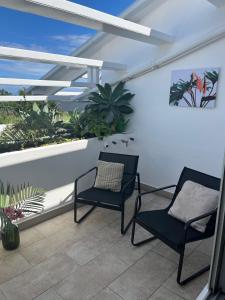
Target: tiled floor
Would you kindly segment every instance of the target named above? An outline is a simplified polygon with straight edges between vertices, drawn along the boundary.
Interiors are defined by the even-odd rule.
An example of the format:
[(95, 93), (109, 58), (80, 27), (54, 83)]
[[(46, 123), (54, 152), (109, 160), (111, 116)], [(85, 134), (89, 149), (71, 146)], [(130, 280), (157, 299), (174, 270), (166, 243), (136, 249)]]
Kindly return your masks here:
[[(208, 273), (184, 287), (176, 285), (176, 271), (178, 259), (178, 255), (163, 244), (157, 240), (138, 248), (131, 246), (130, 241), (130, 232), (124, 236), (120, 236), (120, 220), (119, 213), (102, 209), (97, 209), (81, 225), (73, 224), (73, 211), (67, 213), (25, 231), (21, 232), (21, 245), (19, 249), (13, 252), (7, 252), (0, 248), (0, 300), (84, 300), (88, 299), (95, 300), (194, 300), (207, 281)], [(211, 241), (191, 244), (186, 251), (185, 273), (195, 270), (208, 262), (210, 258)], [(154, 209), (164, 207), (169, 204), (167, 199), (155, 195), (144, 199), (143, 209), (148, 208)], [(133, 211), (134, 197), (129, 201), (127, 212), (130, 216)], [(142, 238), (148, 235), (139, 228), (137, 237)], [(87, 208), (81, 208), (81, 212)]]

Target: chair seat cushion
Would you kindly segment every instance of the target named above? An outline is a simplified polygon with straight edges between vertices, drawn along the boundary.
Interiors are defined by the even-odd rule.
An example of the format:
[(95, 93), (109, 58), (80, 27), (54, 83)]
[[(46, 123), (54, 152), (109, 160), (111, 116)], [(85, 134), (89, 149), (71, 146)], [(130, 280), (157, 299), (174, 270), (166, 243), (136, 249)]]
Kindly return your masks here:
[[(149, 231), (158, 238), (178, 252), (181, 250), (184, 240), (184, 223), (169, 215), (167, 210), (163, 209), (164, 210), (157, 210), (141, 212), (137, 215), (136, 219), (139, 224)], [(203, 238), (206, 235), (190, 227), (187, 234), (186, 242), (191, 242), (196, 241)]]
[(122, 201), (122, 194), (118, 192), (114, 192), (107, 190), (99, 189), (94, 187), (89, 189), (88, 189), (78, 194), (78, 200), (85, 200), (98, 203), (102, 203), (112, 205), (118, 206), (121, 205)]

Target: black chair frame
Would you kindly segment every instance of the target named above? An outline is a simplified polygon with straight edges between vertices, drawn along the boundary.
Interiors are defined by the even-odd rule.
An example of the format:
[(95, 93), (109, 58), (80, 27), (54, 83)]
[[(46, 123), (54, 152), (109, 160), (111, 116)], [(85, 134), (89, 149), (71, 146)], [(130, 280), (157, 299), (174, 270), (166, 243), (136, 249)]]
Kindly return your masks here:
[[(214, 227), (209, 234), (202, 234), (201, 238), (196, 240), (201, 240), (206, 239), (213, 236), (215, 228), (215, 223), (217, 211), (216, 209), (210, 212), (197, 217), (190, 220), (184, 224), (184, 237), (182, 245), (179, 249), (174, 248), (170, 245), (163, 239), (155, 232), (138, 219), (137, 217), (140, 210), (140, 206), (141, 204), (139, 199), (141, 199), (146, 195), (162, 191), (171, 188), (175, 187), (176, 189), (173, 197), (169, 206), (163, 210), (168, 211), (174, 202), (178, 193), (181, 189), (183, 184), (185, 181), (181, 184), (181, 178), (177, 184), (179, 185), (173, 185), (167, 186), (160, 188), (155, 189), (151, 191), (142, 193), (136, 197), (135, 209), (132, 227), (131, 240), (132, 245), (137, 246), (143, 245), (156, 239), (159, 239), (165, 243), (174, 250), (180, 255), (177, 274), (177, 283), (182, 286), (206, 272), (210, 269), (210, 265), (206, 266), (185, 279), (181, 279), (182, 275), (182, 271), (184, 260), (185, 249), (185, 245), (191, 241), (187, 241), (187, 235), (192, 223), (202, 219), (208, 217), (214, 218)], [(153, 235), (153, 236), (147, 239), (135, 243), (135, 233), (136, 223), (142, 227)], [(193, 170), (193, 171), (203, 175), (205, 175), (212, 179), (216, 181), (215, 186), (216, 184), (216, 190), (219, 190), (220, 184), (220, 180), (212, 176), (204, 174), (200, 172)], [(180, 179), (182, 175), (186, 170), (192, 170), (185, 167), (182, 173)], [(190, 242), (197, 241), (194, 240)]]
[[(133, 174), (125, 173), (123, 174), (129, 176), (129, 180), (125, 182), (122, 186), (120, 193), (122, 196), (122, 200), (120, 205), (114, 205), (102, 202), (95, 202), (91, 200), (84, 199), (80, 199), (79, 197), (78, 190), (78, 184), (79, 180), (92, 172), (95, 172), (95, 179), (97, 175), (97, 167), (93, 167), (93, 168), (83, 174), (77, 178), (76, 179), (74, 185), (74, 222), (79, 224), (80, 223), (87, 218), (88, 215), (97, 207), (113, 210), (121, 212), (121, 234), (125, 234), (131, 225), (133, 220), (133, 215), (132, 218), (127, 222), (129, 223), (125, 225), (125, 203), (128, 198), (127, 197), (127, 193), (126, 193), (131, 184), (136, 182), (137, 180), (137, 186), (139, 196), (141, 194), (140, 177), (139, 173)], [(79, 220), (77, 217), (77, 212), (78, 204), (83, 204), (92, 206)], [(141, 203), (141, 199), (139, 199), (138, 204), (138, 209), (140, 209), (139, 204)], [(92, 186), (93, 187), (94, 186), (94, 182)], [(140, 196), (137, 197), (140, 198)], [(131, 196), (130, 194), (129, 197)]]

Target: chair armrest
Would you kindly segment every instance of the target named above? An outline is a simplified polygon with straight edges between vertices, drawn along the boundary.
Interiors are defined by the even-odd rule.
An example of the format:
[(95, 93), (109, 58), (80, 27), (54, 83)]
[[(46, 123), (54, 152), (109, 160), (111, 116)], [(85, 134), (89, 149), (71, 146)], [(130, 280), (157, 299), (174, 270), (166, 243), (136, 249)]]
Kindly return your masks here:
[(92, 168), (78, 177), (76, 178), (75, 182), (79, 180), (83, 177), (85, 176), (94, 170), (97, 170), (97, 167), (94, 167)]
[(145, 192), (143, 193), (139, 193), (137, 197), (136, 196), (135, 208), (134, 215), (135, 217), (137, 213), (140, 209), (141, 205), (141, 197), (145, 195), (157, 192), (163, 190), (168, 189), (174, 187), (176, 187), (176, 185), (171, 185), (163, 187), (155, 189), (154, 189), (151, 191)]
[(84, 177), (88, 174), (95, 170), (96, 170), (97, 173), (97, 167), (94, 167), (92, 168), (75, 179), (75, 189), (74, 187), (75, 198), (77, 195), (77, 185), (79, 180)]
[(217, 212), (217, 209), (215, 209), (212, 211), (199, 216), (192, 219), (191, 219), (185, 223), (184, 229), (186, 232), (191, 225), (193, 223), (197, 221), (205, 218), (211, 216)]

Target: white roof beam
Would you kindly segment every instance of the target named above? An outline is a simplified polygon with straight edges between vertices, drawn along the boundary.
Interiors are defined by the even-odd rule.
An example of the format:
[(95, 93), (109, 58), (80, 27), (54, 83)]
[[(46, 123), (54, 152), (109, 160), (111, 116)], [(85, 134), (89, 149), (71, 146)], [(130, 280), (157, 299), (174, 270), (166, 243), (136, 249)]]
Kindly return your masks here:
[(89, 59), (85, 58), (76, 57), (49, 53), (37, 51), (21, 49), (16, 48), (4, 47), (0, 46), (0, 58), (2, 59), (19, 60), (36, 62), (41, 63), (53, 64), (57, 64), (75, 68), (91, 67), (95, 67), (103, 69), (123, 70), (127, 67), (122, 64), (110, 62), (106, 62), (102, 60)]
[(54, 87), (60, 87), (64, 88), (75, 87), (86, 87), (90, 88), (93, 87), (93, 84), (88, 82), (67, 81), (49, 80), (45, 80), (27, 79), (7, 78), (0, 78), (0, 85), (22, 86), (35, 86)]
[(93, 85), (95, 85), (99, 83), (100, 76), (99, 72), (99, 68), (95, 68), (89, 67), (88, 70), (88, 82)]
[(113, 34), (151, 44), (159, 44), (171, 42), (174, 40), (170, 35), (154, 30), (149, 27), (138, 24), (106, 13), (65, 0), (0, 0), (0, 5), (10, 8), (39, 15), (82, 26), (91, 28), (95, 30)]
[(225, 0), (208, 0), (210, 3), (219, 8), (225, 6)]
[[(71, 81), (72, 80), (73, 82), (77, 81), (82, 78), (83, 74), (87, 74), (87, 68), (73, 69), (68, 69), (67, 71), (67, 67), (62, 67), (61, 69), (60, 76), (53, 79), (54, 80), (61, 80), (62, 77), (65, 80)], [(27, 93), (32, 92), (33, 95), (45, 95), (54, 94), (61, 90), (61, 88), (59, 87), (36, 87), (32, 88), (28, 88)], [(43, 76), (45, 77), (41, 78), (43, 80), (47, 80), (50, 78)], [(70, 74), (70, 76), (67, 75)], [(72, 72), (72, 77), (71, 75)]]
[[(141, 36), (140, 34), (127, 30), (114, 27), (107, 25), (103, 25), (104, 30), (102, 31), (105, 31), (109, 33), (127, 38), (134, 39), (143, 42), (147, 42), (146, 36), (144, 35)], [(150, 29), (150, 32), (148, 40), (149, 43), (157, 45), (161, 45), (163, 43), (170, 43), (174, 41), (174, 39), (169, 35), (153, 29)]]

